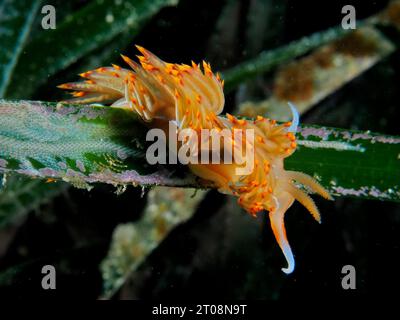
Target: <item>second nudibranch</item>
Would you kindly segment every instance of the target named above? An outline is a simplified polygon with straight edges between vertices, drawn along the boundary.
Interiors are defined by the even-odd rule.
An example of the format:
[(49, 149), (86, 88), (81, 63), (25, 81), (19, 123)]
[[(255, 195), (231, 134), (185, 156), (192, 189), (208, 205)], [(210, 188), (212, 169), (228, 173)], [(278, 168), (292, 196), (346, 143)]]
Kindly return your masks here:
[(292, 122), (280, 124), (260, 116), (253, 120), (240, 119), (228, 114), (226, 118), (219, 116), (224, 106), (223, 81), (218, 74), (213, 73), (209, 64), (203, 61), (202, 66), (194, 63), (190, 65), (166, 63), (142, 47), (136, 46), (142, 54), (139, 58), (139, 64), (125, 56), (121, 57), (132, 69), (125, 69), (115, 65), (111, 67), (103, 67), (80, 74), (86, 81), (59, 85), (60, 88), (73, 90), (73, 98), (67, 101), (77, 103), (99, 103), (108, 104), (112, 107), (128, 109), (136, 113), (150, 126), (163, 126), (163, 122), (174, 121), (180, 131), (188, 128), (196, 130), (207, 129), (228, 130), (232, 131), (252, 129), (255, 135), (253, 142), (242, 139), (241, 143), (254, 152), (254, 166), (250, 174), (238, 174), (238, 169), (243, 165), (222, 163), (218, 164), (189, 164), (191, 171), (201, 178), (212, 181), (221, 192), (236, 196), (241, 207), (254, 216), (261, 211), (268, 211), (272, 229), (277, 241), (289, 265), (282, 269), (285, 273), (292, 273), (295, 265), (292, 251), (288, 242), (284, 222), (284, 215), (296, 199), (312, 214), (319, 223), (321, 219), (319, 212), (314, 202), (307, 193), (298, 187), (298, 183), (327, 199), (332, 199), (328, 191), (310, 176), (300, 172), (284, 170), (284, 159), (292, 154), (296, 148), (295, 134), (298, 122), (298, 115), (294, 105), (289, 104), (295, 118)]

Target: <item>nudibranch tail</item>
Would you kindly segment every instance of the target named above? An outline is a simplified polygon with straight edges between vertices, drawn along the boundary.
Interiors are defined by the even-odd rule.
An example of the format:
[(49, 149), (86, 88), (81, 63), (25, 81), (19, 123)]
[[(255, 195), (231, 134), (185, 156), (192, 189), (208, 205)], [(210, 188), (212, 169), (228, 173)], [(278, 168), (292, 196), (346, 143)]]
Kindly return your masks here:
[(291, 248), (287, 239), (286, 231), (284, 221), (284, 216), (286, 212), (294, 202), (294, 198), (289, 194), (285, 192), (280, 195), (276, 202), (279, 204), (276, 209), (269, 212), (270, 221), (272, 230), (277, 241), (286, 259), (288, 264), (287, 268), (282, 268), (282, 271), (287, 274), (293, 273), (295, 266), (295, 262), (293, 254)]

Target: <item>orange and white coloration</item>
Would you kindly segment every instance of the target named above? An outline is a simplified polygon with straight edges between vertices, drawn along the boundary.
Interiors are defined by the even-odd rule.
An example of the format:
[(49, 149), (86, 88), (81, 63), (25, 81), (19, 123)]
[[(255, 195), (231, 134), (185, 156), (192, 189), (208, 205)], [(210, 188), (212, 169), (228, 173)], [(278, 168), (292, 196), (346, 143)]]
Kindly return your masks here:
[[(128, 109), (136, 113), (149, 125), (155, 127), (165, 127), (165, 122), (174, 121), (180, 131), (188, 128), (196, 130), (206, 129), (229, 130), (234, 138), (236, 130), (254, 130), (254, 141), (242, 140), (238, 143), (252, 151), (254, 158), (254, 168), (250, 174), (237, 174), (237, 169), (244, 165), (235, 163), (203, 164), (188, 164), (193, 173), (200, 177), (213, 182), (220, 192), (236, 196), (241, 207), (254, 216), (261, 211), (268, 210), (273, 232), (288, 262), (288, 267), (281, 269), (286, 273), (291, 273), (294, 269), (294, 258), (286, 236), (284, 224), (284, 214), (296, 199), (306, 207), (316, 220), (320, 223), (320, 214), (313, 200), (295, 184), (299, 183), (327, 199), (331, 199), (329, 193), (313, 178), (301, 172), (288, 171), (284, 170), (284, 159), (292, 154), (296, 148), (296, 139), (294, 134), (297, 124), (293, 123), (277, 124), (276, 121), (260, 117), (253, 121), (240, 119), (228, 114), (226, 118), (219, 116), (224, 106), (223, 82), (218, 75), (213, 73), (209, 64), (205, 62), (201, 66), (192, 62), (192, 65), (166, 63), (145, 49), (137, 46), (142, 55), (138, 57), (140, 63), (136, 63), (127, 57), (121, 57), (132, 69), (125, 69), (115, 65), (111, 67), (103, 67), (80, 74), (87, 81), (63, 84), (60, 88), (73, 90), (74, 98), (67, 101), (77, 103), (108, 103), (112, 107)], [(232, 138), (233, 148), (237, 147), (238, 141)]]

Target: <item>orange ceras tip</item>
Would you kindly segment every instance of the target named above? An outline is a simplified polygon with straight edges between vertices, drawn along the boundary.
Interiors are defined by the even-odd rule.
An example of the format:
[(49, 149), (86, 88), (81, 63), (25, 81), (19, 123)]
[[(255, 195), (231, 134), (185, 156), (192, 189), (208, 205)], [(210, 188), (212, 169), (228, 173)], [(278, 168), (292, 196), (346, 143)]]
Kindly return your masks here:
[(146, 57), (150, 56), (151, 54), (150, 52), (143, 47), (139, 45), (135, 45), (136, 48)]
[[(73, 93), (74, 99), (68, 100), (77, 103), (108, 103), (110, 107), (123, 108), (132, 112), (136, 112), (149, 127), (168, 127), (169, 120), (177, 124), (177, 132), (190, 128), (203, 129), (214, 129), (218, 132), (225, 130), (232, 133), (230, 143), (221, 145), (221, 149), (233, 145), (235, 149), (242, 147), (244, 151), (239, 153), (239, 158), (227, 163), (222, 160), (218, 163), (188, 163), (190, 170), (199, 177), (212, 182), (220, 191), (238, 198), (238, 204), (254, 217), (259, 211), (268, 211), (272, 231), (287, 261), (287, 267), (282, 269), (286, 273), (291, 273), (294, 269), (295, 261), (287, 238), (284, 220), (285, 213), (297, 199), (311, 214), (319, 222), (320, 214), (314, 202), (307, 193), (298, 187), (299, 184), (327, 199), (332, 199), (328, 191), (313, 178), (303, 173), (285, 170), (285, 159), (295, 152), (297, 145), (295, 136), (299, 122), (299, 115), (293, 103), (288, 103), (292, 113), (292, 121), (281, 124), (260, 115), (254, 120), (239, 119), (233, 115), (227, 113), (225, 118), (221, 116), (225, 102), (223, 90), (224, 81), (218, 73), (214, 75), (210, 65), (204, 60), (200, 65), (192, 61), (190, 65), (184, 65), (165, 62), (141, 46), (136, 46), (142, 55), (137, 56), (140, 64), (121, 54), (121, 58), (130, 67), (124, 68), (115, 65), (81, 73), (81, 77), (90, 79), (80, 83), (62, 84), (58, 88), (78, 90)], [(234, 133), (239, 128), (245, 132), (254, 132), (253, 140), (243, 136), (237, 142)]]
[(284, 124), (285, 127), (290, 127), (292, 124), (290, 121), (285, 123)]
[(59, 85), (58, 84), (57, 88), (64, 89), (70, 89), (71, 87), (71, 85), (67, 83)]
[(87, 71), (87, 72), (80, 73), (79, 76), (85, 78), (87, 78), (92, 72), (91, 71)]
[(193, 69), (198, 69), (198, 65), (193, 61), (191, 61), (191, 62)]
[(124, 55), (121, 54), (120, 56), (121, 56), (125, 63), (129, 65), (132, 69), (134, 69), (138, 67), (138, 64), (128, 57)]
[(145, 56), (143, 56), (137, 55), (136, 57), (137, 57), (142, 65), (144, 65), (142, 64), (147, 62), (147, 60)]
[(226, 116), (230, 122), (235, 123), (236, 122), (236, 118), (230, 114), (228, 113), (226, 113)]
[(76, 97), (83, 97), (86, 93), (87, 92), (80, 91), (79, 92), (75, 92), (72, 94)]
[(287, 135), (287, 136), (291, 141), (295, 141), (295, 139), (296, 139), (294, 134), (292, 132), (288, 132)]

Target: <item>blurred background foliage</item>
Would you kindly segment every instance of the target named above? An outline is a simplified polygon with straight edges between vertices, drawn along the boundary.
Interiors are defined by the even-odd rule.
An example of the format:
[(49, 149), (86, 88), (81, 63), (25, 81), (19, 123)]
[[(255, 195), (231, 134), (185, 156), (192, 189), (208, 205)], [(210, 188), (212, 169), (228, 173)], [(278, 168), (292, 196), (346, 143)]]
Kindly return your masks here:
[[(237, 206), (234, 199), (213, 191), (155, 188), (150, 190), (130, 187), (121, 194), (110, 186), (100, 185), (89, 191), (72, 188), (61, 182), (47, 182), (9, 175), (0, 181), (0, 296), (24, 298), (34, 297), (121, 298), (239, 298), (266, 299), (295, 298), (300, 295), (339, 296), (365, 295), (399, 286), (400, 275), (385, 269), (397, 270), (400, 239), (400, 207), (398, 203), (341, 198), (332, 203), (316, 200), (323, 217), (323, 225), (316, 225), (300, 205), (295, 204), (286, 217), (288, 233), (296, 256), (297, 267), (295, 273), (287, 277), (280, 270), (284, 260), (274, 240), (266, 217), (252, 218)], [(1, 0), (0, 5), (0, 36), (8, 41), (0, 53), (0, 98), (54, 101), (64, 98), (55, 85), (76, 79), (76, 74), (99, 66), (117, 62), (121, 52), (130, 56), (135, 55), (134, 42), (155, 52), (166, 61), (183, 62), (207, 60), (226, 77), (228, 90), (226, 111), (251, 116), (256, 112), (284, 118), (286, 114), (279, 114), (281, 102), (289, 98), (301, 106), (303, 123), (315, 124), (399, 135), (398, 87), (399, 83), (400, 6), (398, 1), (353, 1), (360, 22), (358, 31), (338, 40), (341, 9), (347, 1), (312, 2), (289, 0), (156, 0), (98, 0), (46, 1), (57, 9), (57, 30), (42, 30), (39, 1)], [(45, 291), (40, 288), (41, 266), (53, 264), (57, 271), (57, 291)], [(353, 264), (357, 271), (357, 290), (350, 292), (342, 290), (340, 283), (342, 265)], [(278, 47), (275, 61), (269, 55)]]

